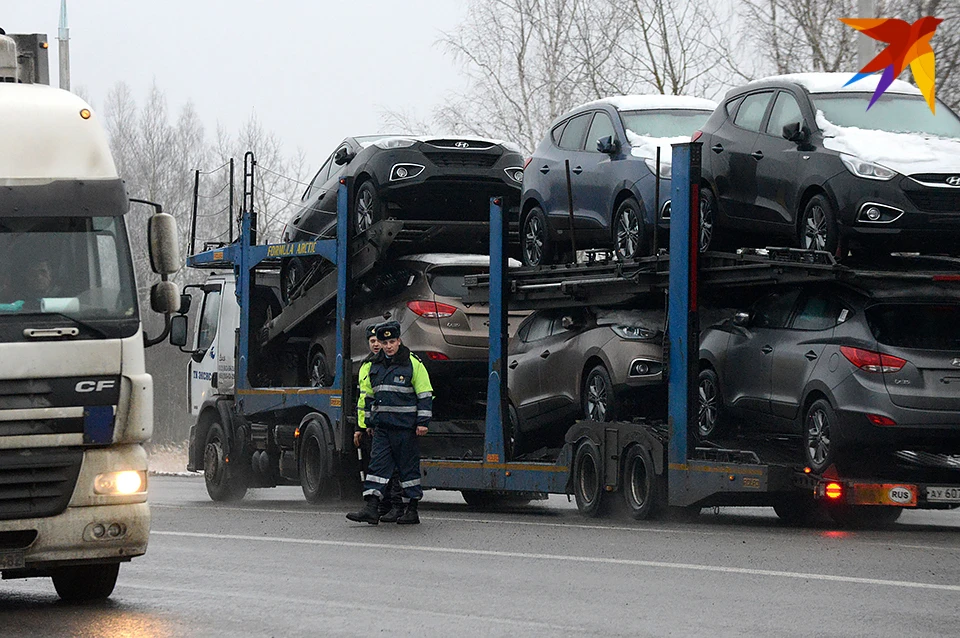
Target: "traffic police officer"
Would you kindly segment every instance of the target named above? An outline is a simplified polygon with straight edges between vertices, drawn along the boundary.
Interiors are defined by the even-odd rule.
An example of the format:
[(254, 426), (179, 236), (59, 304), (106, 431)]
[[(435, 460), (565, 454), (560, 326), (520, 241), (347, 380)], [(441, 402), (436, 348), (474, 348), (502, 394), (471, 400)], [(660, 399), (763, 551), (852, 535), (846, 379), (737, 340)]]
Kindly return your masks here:
[[(373, 401), (373, 394), (368, 395), (362, 391), (359, 393), (357, 409), (358, 413), (357, 426), (354, 436), (354, 445), (362, 450), (364, 462), (364, 474), (367, 471), (370, 459), (373, 428), (367, 428), (365, 415), (366, 401)], [(385, 498), (380, 504), (378, 510), (382, 522), (396, 522), (403, 512), (403, 506), (401, 489), (399, 485), (399, 473), (395, 471), (387, 486), (388, 502)], [(369, 373), (372, 362), (381, 349), (380, 343), (376, 336), (376, 324), (370, 324), (365, 329), (370, 353), (365, 359), (361, 366), (359, 373), (359, 383), (361, 388), (372, 387), (369, 381)]]
[(375, 428), (370, 463), (364, 484), (365, 507), (359, 511), (346, 514), (349, 520), (377, 525), (379, 521), (377, 508), (395, 468), (399, 470), (405, 512), (396, 521), (400, 524), (419, 524), (418, 503), (422, 496), (419, 450), (417, 436), (425, 435), (432, 415), (432, 388), (427, 371), (420, 359), (400, 342), (400, 323), (390, 321), (377, 326), (377, 337), (381, 344), (381, 350), (371, 363), (367, 384), (361, 385), (361, 392), (374, 398), (365, 404), (365, 421), (368, 426)]

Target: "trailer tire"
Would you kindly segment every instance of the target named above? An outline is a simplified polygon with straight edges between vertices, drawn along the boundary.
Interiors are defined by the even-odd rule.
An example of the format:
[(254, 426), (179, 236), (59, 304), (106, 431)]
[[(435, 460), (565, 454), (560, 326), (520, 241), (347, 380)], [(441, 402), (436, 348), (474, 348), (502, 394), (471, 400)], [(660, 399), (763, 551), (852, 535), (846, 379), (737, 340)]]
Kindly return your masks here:
[(224, 429), (219, 421), (213, 420), (207, 432), (204, 448), (204, 478), (207, 491), (212, 500), (219, 502), (232, 502), (242, 500), (247, 490), (247, 477), (238, 462), (230, 462), (229, 441), (226, 437)]
[(853, 529), (882, 529), (892, 525), (902, 516), (903, 508), (890, 506), (873, 506), (840, 504), (828, 507), (828, 514), (834, 522), (841, 527)]
[(773, 506), (775, 513), (784, 524), (791, 526), (806, 526), (815, 523), (820, 511), (820, 504), (809, 494), (787, 494)]
[(319, 503), (329, 499), (333, 491), (334, 484), (329, 459), (327, 439), (324, 430), (317, 421), (311, 421), (303, 429), (300, 436), (300, 444), (298, 456), (298, 472), (303, 493), (307, 501), (311, 503)]
[(574, 457), (573, 470), (573, 489), (578, 509), (581, 515), (592, 518), (599, 516), (602, 512), (604, 497), (604, 485), (602, 473), (602, 460), (599, 448), (592, 440), (585, 440), (578, 446)]
[(57, 568), (52, 574), (52, 581), (59, 597), (63, 600), (69, 602), (76, 602), (106, 599), (113, 593), (118, 576), (120, 563), (99, 564)]
[(652, 458), (648, 450), (639, 444), (635, 444), (628, 448), (624, 457), (621, 487), (627, 511), (630, 517), (636, 520), (646, 520), (654, 517), (659, 509), (660, 479), (656, 474)]

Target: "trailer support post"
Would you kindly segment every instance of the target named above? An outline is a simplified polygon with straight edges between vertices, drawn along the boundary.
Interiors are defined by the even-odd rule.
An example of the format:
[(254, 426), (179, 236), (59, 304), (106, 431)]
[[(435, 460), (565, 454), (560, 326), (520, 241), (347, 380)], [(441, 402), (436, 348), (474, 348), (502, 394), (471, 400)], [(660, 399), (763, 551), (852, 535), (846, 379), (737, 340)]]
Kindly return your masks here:
[(507, 307), (504, 291), (504, 284), (507, 267), (506, 244), (506, 228), (503, 222), (502, 208), (503, 198), (490, 198), (490, 262), (489, 315), (489, 355), (486, 415), (485, 457), (486, 463), (502, 463), (506, 461), (505, 454), (507, 399), (507, 374), (505, 345), (508, 341), (507, 328)]

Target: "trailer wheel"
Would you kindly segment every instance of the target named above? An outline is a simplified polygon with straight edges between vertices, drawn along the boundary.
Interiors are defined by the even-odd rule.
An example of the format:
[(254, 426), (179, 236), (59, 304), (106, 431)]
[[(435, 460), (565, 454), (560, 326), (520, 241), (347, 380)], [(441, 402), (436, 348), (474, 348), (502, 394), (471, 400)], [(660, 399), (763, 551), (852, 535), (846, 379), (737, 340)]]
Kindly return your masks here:
[(107, 599), (112, 594), (117, 580), (120, 566), (119, 563), (84, 565), (59, 568), (52, 572), (52, 581), (59, 597), (64, 601), (75, 602)]
[(882, 506), (872, 506), (839, 504), (828, 507), (828, 514), (839, 526), (854, 529), (886, 528), (892, 525), (899, 519), (903, 511), (902, 507)]
[(647, 520), (655, 515), (660, 504), (658, 502), (660, 486), (660, 479), (657, 477), (652, 459), (648, 450), (640, 445), (632, 445), (628, 449), (624, 458), (622, 488), (624, 499), (629, 515), (636, 520)]
[(326, 438), (323, 430), (317, 422), (313, 420), (302, 431), (300, 437), (300, 446), (298, 462), (298, 472), (303, 493), (307, 501), (311, 503), (318, 503), (327, 499), (331, 494), (333, 485), (332, 476), (332, 468), (329, 467)]
[(815, 523), (821, 505), (809, 494), (787, 494), (773, 506), (776, 514), (783, 523), (792, 526), (805, 526)]
[(573, 485), (574, 493), (578, 509), (581, 515), (592, 518), (601, 515), (601, 507), (604, 495), (603, 484), (601, 454), (597, 445), (590, 440), (586, 440), (579, 445), (574, 457)]
[(218, 421), (213, 421), (208, 429), (204, 449), (204, 477), (207, 491), (212, 500), (220, 502), (229, 502), (242, 500), (247, 490), (247, 480), (238, 459), (231, 459), (229, 454), (228, 443), (223, 427)]
[(836, 418), (833, 410), (828, 401), (824, 399), (818, 399), (811, 404), (807, 411), (804, 421), (804, 454), (806, 463), (813, 471), (818, 473), (825, 470), (836, 461), (837, 451), (839, 444)]

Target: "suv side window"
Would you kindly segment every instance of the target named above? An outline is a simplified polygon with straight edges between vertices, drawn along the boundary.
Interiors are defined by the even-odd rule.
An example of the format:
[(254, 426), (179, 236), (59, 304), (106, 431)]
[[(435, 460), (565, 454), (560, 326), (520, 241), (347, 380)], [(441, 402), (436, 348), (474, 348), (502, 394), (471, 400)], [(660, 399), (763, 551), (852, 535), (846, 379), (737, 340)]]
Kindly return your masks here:
[(559, 146), (561, 137), (567, 122), (563, 122), (552, 129), (551, 134), (554, 143)]
[(760, 300), (755, 304), (751, 326), (758, 328), (782, 328), (786, 326), (800, 293), (799, 289), (779, 291), (770, 294)]
[(542, 313), (535, 316), (531, 321), (525, 335), (522, 338), (524, 342), (531, 342), (538, 341), (550, 336), (551, 326), (553, 318), (550, 314)]
[(843, 308), (838, 299), (823, 292), (814, 292), (807, 296), (793, 322), (793, 329), (800, 330), (826, 330), (835, 327), (839, 322), (839, 318)]
[(761, 92), (746, 96), (738, 109), (733, 123), (737, 126), (752, 131), (759, 132), (764, 115), (773, 93), (772, 91)]
[(597, 144), (600, 139), (607, 137), (612, 137), (616, 140), (616, 134), (610, 117), (604, 112), (597, 112), (594, 117), (587, 138), (585, 150), (592, 152), (597, 152)]
[(312, 180), (302, 196), (300, 200), (305, 201), (318, 191), (327, 180), (327, 176), (330, 166), (332, 163), (332, 154), (324, 163)]
[(741, 96), (725, 103), (724, 107), (727, 115), (729, 117), (738, 111), (737, 109), (744, 98)]
[(783, 135), (783, 127), (788, 124), (797, 123), (804, 124), (804, 119), (801, 110), (794, 96), (786, 91), (781, 91), (777, 96), (766, 128), (766, 132), (771, 135), (779, 137)]
[(585, 132), (590, 123), (593, 113), (587, 113), (578, 116), (570, 120), (565, 127), (561, 135), (559, 144), (560, 148), (567, 150), (581, 150)]

